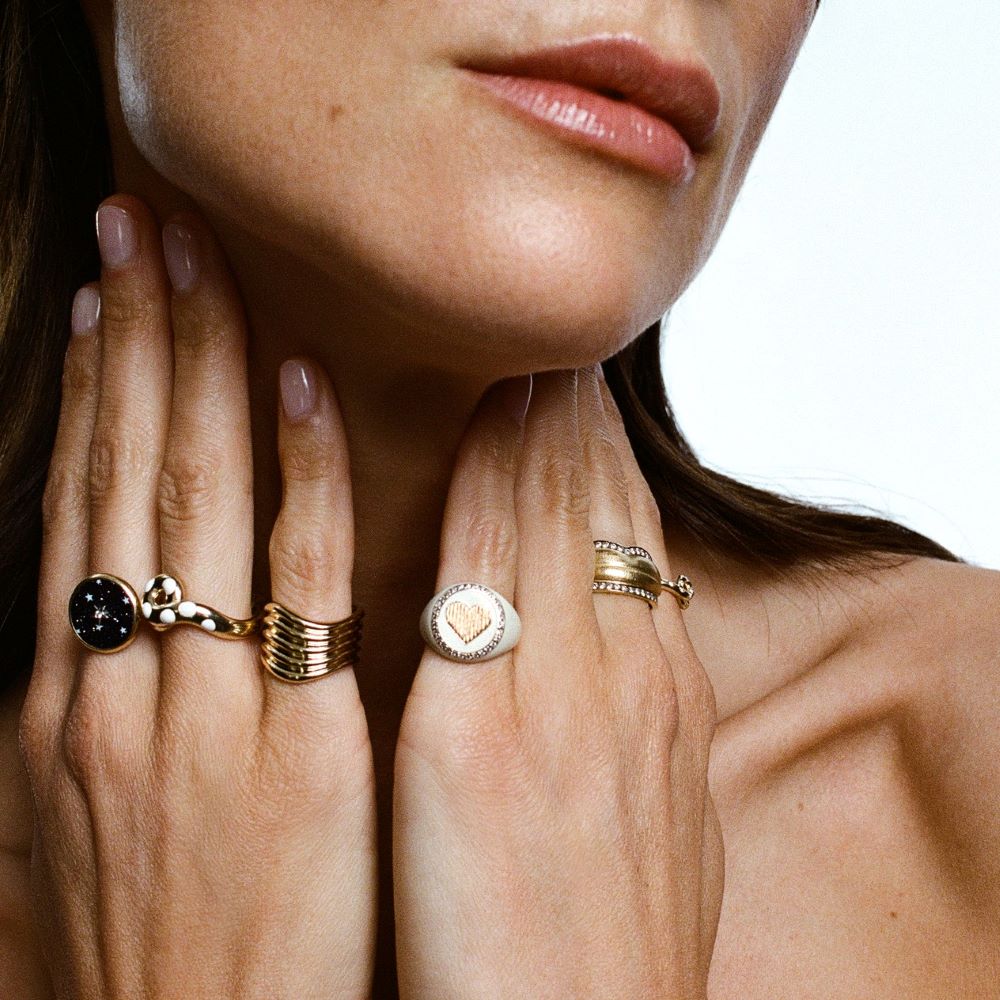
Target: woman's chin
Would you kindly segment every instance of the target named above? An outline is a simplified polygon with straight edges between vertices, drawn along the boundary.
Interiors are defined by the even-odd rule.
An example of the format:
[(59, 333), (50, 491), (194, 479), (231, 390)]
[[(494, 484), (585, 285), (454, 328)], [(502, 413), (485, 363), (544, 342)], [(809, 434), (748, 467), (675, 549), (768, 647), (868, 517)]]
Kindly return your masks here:
[[(422, 275), (416, 284), (395, 282), (385, 289), (385, 300), (397, 315), (406, 316), (420, 331), (419, 342), (458, 368), (494, 368), (499, 373), (581, 367), (601, 361), (620, 350), (663, 314), (652, 306), (643, 289), (607, 267), (585, 274), (522, 258), (495, 269), (482, 261), (478, 270), (466, 263), (465, 269)], [(370, 286), (369, 291), (377, 295), (379, 288)]]
[(345, 256), (363, 294), (381, 302), (388, 311), (417, 325), (427, 338), (462, 347), (452, 355), (456, 364), (494, 364), (504, 371), (575, 367), (595, 363), (617, 352), (663, 315), (675, 297), (671, 282), (683, 280), (636, 251), (634, 238), (601, 238), (600, 227), (538, 224), (511, 225), (494, 218), (488, 226), (464, 229), (465, 238), (403, 225), (398, 230), (409, 237), (404, 242), (382, 232), (345, 250), (331, 235), (331, 279), (343, 281)]

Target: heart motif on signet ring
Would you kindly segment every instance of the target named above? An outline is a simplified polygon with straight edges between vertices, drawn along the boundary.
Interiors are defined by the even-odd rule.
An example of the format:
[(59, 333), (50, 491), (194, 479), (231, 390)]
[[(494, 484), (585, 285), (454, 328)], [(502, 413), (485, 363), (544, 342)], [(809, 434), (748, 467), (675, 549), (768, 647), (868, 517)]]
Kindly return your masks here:
[(486, 609), (478, 605), (472, 605), (459, 601), (454, 601), (445, 609), (445, 619), (452, 628), (466, 644), (471, 643), (489, 627), (492, 621), (491, 615)]

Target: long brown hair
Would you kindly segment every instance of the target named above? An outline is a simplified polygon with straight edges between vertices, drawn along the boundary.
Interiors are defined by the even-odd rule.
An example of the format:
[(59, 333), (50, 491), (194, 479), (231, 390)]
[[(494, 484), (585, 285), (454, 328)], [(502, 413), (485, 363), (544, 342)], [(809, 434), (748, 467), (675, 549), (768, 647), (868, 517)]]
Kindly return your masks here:
[[(62, 363), (69, 334), (69, 314), (74, 290), (100, 273), (92, 220), (98, 202), (115, 191), (99, 73), (92, 41), (78, 1), (5, 0), (0, 13), (0, 692), (25, 676), (33, 662), (41, 536), (41, 503), (59, 412)], [(635, 453), (660, 507), (666, 531), (681, 527), (707, 549), (749, 565), (786, 573), (819, 567), (855, 568), (883, 561), (885, 556), (924, 556), (963, 561), (933, 540), (887, 519), (821, 508), (745, 484), (703, 466), (680, 431), (666, 395), (660, 363), (660, 323), (656, 323), (605, 365), (607, 379), (622, 412)]]

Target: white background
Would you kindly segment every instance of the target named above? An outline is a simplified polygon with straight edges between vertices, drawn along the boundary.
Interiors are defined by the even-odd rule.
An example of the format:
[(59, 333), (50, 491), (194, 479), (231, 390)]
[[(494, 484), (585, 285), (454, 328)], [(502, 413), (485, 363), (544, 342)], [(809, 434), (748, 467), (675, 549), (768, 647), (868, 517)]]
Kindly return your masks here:
[(855, 509), (872, 508), (929, 535), (976, 564), (1000, 568), (1000, 18), (997, 0), (825, 0), (717, 247), (706, 267), (668, 316), (663, 356), (667, 387), (682, 428), (705, 463), (751, 483)]

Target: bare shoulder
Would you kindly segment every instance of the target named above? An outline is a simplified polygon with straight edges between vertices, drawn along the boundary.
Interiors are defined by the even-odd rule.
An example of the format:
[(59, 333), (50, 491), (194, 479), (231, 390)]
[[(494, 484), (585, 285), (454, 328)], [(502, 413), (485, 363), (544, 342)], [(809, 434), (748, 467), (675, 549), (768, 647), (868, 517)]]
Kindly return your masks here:
[(929, 819), (950, 851), (954, 876), (963, 883), (972, 900), (992, 909), (1000, 918), (1000, 571), (922, 558), (884, 581), (879, 617), (863, 640), (872, 656), (882, 649), (890, 676), (905, 694), (901, 704), (901, 720), (907, 735), (906, 756), (914, 781), (919, 783)]
[(1000, 605), (1000, 571), (971, 565), (928, 558), (916, 558), (899, 567), (877, 573), (873, 579), (868, 603), (874, 612), (867, 638), (874, 641), (891, 641), (905, 640), (914, 652), (935, 653), (945, 648), (939, 640), (947, 637), (949, 648), (959, 647), (968, 653), (996, 660), (1000, 638), (1000, 621), (996, 615)]
[(713, 965), (712, 1000), (841, 1000), (895, 996), (918, 998), (1000, 997), (1000, 675), (1000, 572), (920, 557), (867, 575), (837, 574), (798, 596), (801, 609), (819, 608), (826, 625), (822, 653), (798, 670), (773, 669), (778, 683), (720, 727), (718, 753), (713, 746), (713, 787), (726, 843), (726, 891)]
[(33, 824), (29, 783), (18, 748), (17, 730), (26, 683), (0, 698), (0, 995), (33, 1000), (47, 1000), (53, 995), (42, 959), (31, 912), (30, 889), (30, 852)]

